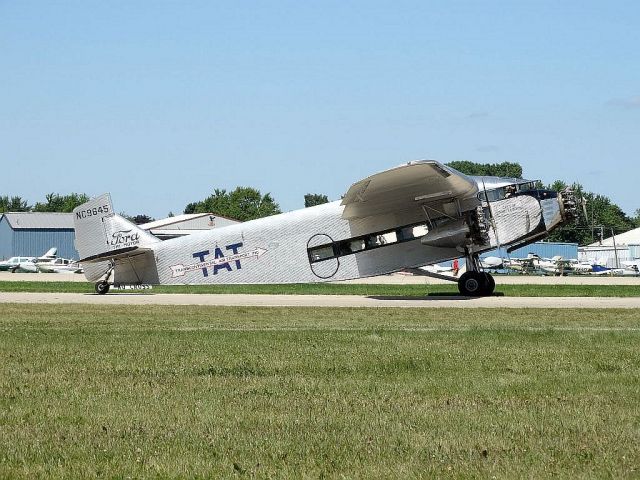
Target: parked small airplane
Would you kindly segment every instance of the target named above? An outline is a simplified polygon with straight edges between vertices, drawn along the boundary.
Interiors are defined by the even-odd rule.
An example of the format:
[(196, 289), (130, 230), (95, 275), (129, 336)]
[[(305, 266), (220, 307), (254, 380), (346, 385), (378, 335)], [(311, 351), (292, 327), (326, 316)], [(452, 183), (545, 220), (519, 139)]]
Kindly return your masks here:
[(624, 274), (629, 275), (640, 275), (640, 259), (635, 259), (637, 260), (628, 261), (624, 261), (622, 262), (624, 269)]
[(411, 162), (371, 176), (352, 185), (340, 201), (299, 210), (164, 241), (139, 228), (114, 212), (109, 194), (104, 194), (74, 209), (76, 244), (87, 279), (96, 283), (96, 292), (104, 294), (111, 284), (216, 284), (301, 283), (334, 281), (381, 275), (465, 257), (467, 270), (457, 281), (460, 292), (465, 295), (490, 295), (496, 286), (493, 277), (482, 271), (478, 253), (500, 247), (516, 248), (545, 237), (552, 229), (576, 217), (576, 199), (571, 191), (558, 192), (536, 189), (533, 181), (492, 177), (470, 177), (435, 161), (424, 160)]
[(76, 261), (62, 258), (57, 256), (57, 248), (54, 247), (49, 249), (46, 253), (39, 257), (35, 258), (32, 257), (28, 260), (22, 262), (13, 270), (14, 272), (37, 273), (78, 273), (82, 271), (82, 267)]
[(25, 272), (30, 273), (39, 271), (37, 270), (36, 263), (41, 261), (46, 262), (50, 261), (56, 258), (57, 248), (52, 248), (39, 257), (13, 257), (0, 265), (0, 270), (9, 270), (13, 272)]
[(76, 261), (63, 258), (56, 258), (52, 260), (47, 262), (36, 262), (35, 266), (39, 272), (44, 273), (82, 273), (82, 266)]
[(41, 263), (47, 263), (53, 261), (57, 258), (57, 247), (52, 247), (40, 257), (32, 258), (29, 260), (21, 263), (18, 268), (14, 271), (20, 272), (35, 273), (39, 271), (38, 264)]
[(8, 271), (15, 272), (20, 266), (22, 264), (29, 262), (33, 262), (35, 257), (22, 257), (16, 256), (0, 262), (0, 271)]

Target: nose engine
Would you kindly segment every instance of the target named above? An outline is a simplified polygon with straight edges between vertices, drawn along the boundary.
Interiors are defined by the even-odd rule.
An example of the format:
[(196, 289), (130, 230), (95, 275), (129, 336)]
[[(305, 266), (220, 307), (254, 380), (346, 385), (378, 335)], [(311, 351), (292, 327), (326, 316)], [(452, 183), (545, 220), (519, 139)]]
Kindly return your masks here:
[(558, 200), (560, 207), (560, 211), (564, 221), (564, 223), (577, 219), (579, 212), (578, 207), (579, 203), (574, 191), (567, 187), (567, 188), (562, 191), (558, 193)]

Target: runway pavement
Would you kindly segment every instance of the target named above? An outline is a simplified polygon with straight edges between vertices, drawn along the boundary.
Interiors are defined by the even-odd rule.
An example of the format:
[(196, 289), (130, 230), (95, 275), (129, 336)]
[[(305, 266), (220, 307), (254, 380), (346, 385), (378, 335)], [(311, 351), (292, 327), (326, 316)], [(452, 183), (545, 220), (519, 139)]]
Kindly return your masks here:
[(0, 294), (0, 303), (73, 304), (106, 305), (190, 305), (213, 306), (255, 306), (270, 307), (285, 306), (308, 307), (366, 307), (471, 308), (620, 308), (630, 309), (640, 308), (640, 297), (623, 298), (583, 297), (504, 297), (500, 296), (477, 298), (442, 296), (418, 297), (384, 297), (345, 295), (274, 295), (214, 294), (151, 294), (129, 293), (110, 293), (106, 295), (67, 293), (35, 293), (7, 292)]

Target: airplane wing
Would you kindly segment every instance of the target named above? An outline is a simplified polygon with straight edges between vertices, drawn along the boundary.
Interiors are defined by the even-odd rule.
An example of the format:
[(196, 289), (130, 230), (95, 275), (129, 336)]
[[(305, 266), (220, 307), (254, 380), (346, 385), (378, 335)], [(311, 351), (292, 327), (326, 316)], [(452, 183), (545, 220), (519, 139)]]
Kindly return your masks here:
[(395, 168), (375, 174), (352, 185), (342, 199), (342, 203), (345, 207), (342, 217), (346, 219), (353, 219), (411, 209), (422, 203), (442, 202), (456, 198), (463, 198), (477, 193), (478, 189), (476, 182), (471, 178), (457, 171), (438, 162), (429, 160), (410, 162)]

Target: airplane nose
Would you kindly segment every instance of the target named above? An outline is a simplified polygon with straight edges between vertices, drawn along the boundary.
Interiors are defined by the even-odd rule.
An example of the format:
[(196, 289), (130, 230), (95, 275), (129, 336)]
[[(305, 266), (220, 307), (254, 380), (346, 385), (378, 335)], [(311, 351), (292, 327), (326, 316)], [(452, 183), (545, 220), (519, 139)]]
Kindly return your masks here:
[(564, 224), (574, 220), (578, 217), (578, 202), (574, 191), (569, 188), (567, 188), (562, 191), (558, 193), (558, 200)]

